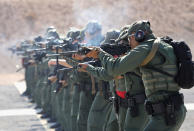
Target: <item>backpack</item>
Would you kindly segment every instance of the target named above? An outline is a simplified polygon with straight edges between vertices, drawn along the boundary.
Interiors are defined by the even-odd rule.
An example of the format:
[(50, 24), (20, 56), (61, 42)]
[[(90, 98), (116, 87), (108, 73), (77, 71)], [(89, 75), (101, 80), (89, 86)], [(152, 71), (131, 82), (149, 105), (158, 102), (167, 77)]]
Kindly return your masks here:
[[(169, 44), (173, 47), (175, 55), (177, 59), (178, 72), (176, 76), (173, 75), (168, 73), (168, 72), (162, 70), (154, 67), (146, 67), (144, 68), (150, 69), (168, 76), (170, 77), (174, 77), (175, 80), (181, 88), (185, 89), (189, 89), (193, 87), (194, 85), (194, 63), (192, 60), (192, 54), (190, 49), (188, 45), (183, 41), (178, 42), (173, 40), (173, 39), (167, 36), (166, 37), (158, 38), (156, 39), (159, 40), (164, 41), (164, 42)], [(154, 43), (150, 52), (146, 58), (143, 62), (143, 65), (146, 65), (154, 56), (157, 51), (159, 42), (154, 42)]]

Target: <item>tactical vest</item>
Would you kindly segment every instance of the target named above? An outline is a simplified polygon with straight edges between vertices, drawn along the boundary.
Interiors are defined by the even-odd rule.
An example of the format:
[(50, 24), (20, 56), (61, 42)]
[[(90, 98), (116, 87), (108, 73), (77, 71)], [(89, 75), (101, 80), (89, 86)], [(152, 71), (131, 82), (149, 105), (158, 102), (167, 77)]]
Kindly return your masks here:
[(142, 78), (135, 73), (133, 72), (127, 72), (125, 75), (125, 79), (126, 91), (129, 92), (129, 95), (135, 95), (141, 93), (143, 93), (145, 91), (145, 87), (144, 89)]
[(118, 80), (118, 86), (116, 90), (121, 91), (126, 91), (125, 83), (125, 79), (123, 78), (122, 78)]
[[(173, 47), (166, 43), (161, 41), (159, 41), (158, 49), (154, 57), (153, 58), (147, 65), (143, 66), (140, 67), (140, 71), (142, 72), (142, 77), (144, 84), (147, 97), (158, 91), (179, 91), (180, 89), (180, 88), (176, 82), (175, 83), (174, 78), (170, 77), (155, 71), (153, 70), (147, 69), (145, 68), (149, 66), (151, 67), (155, 67), (159, 69), (163, 70), (175, 76), (176, 75), (178, 70), (177, 68), (176, 61), (176, 57), (173, 50)], [(152, 48), (153, 42), (147, 44), (150, 44), (150, 49)], [(154, 42), (156, 42), (155, 40)]]

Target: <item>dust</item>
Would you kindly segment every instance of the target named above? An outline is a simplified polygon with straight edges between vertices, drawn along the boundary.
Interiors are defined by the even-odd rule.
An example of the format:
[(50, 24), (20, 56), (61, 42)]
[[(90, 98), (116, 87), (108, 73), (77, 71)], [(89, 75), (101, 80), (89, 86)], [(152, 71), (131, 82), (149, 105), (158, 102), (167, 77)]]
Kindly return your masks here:
[(45, 32), (47, 26), (53, 25), (57, 28), (60, 33), (63, 34), (72, 26), (76, 27), (81, 28), (86, 25), (89, 20), (98, 20), (103, 26), (104, 33), (111, 28), (120, 28), (125, 25), (137, 20), (144, 19), (150, 20), (152, 28), (156, 35), (160, 36), (167, 35), (173, 36), (177, 38), (182, 38), (189, 42), (194, 39), (193, 37), (191, 38), (190, 36), (194, 35), (194, 0), (169, 0), (171, 1), (163, 0), (120, 0), (118, 1), (108, 0), (65, 0), (11, 0), (1, 0), (0, 3), (0, 43), (6, 43), (6, 44), (19, 42), (21, 40), (26, 39), (30, 39)]
[[(72, 27), (83, 28), (89, 20), (98, 20), (103, 26), (103, 31), (104, 33), (111, 28), (115, 28), (119, 29), (123, 26), (131, 23), (137, 20), (146, 19), (150, 21), (153, 31), (157, 36), (161, 36), (168, 35), (178, 40), (183, 39), (191, 46), (192, 52), (194, 52), (194, 45), (192, 44), (194, 40), (194, 0), (133, 0), (120, 0), (118, 1), (108, 0), (43, 0), (1, 0), (0, 3), (0, 58), (1, 58), (0, 65), (0, 83), (11, 83), (15, 81), (14, 79), (22, 78), (22, 73), (15, 73), (16, 69), (16, 65), (20, 65), (18, 58), (11, 57), (10, 53), (8, 53), (6, 49), (9, 45), (19, 44), (23, 40), (27, 39), (31, 39), (40, 34), (43, 34), (48, 26), (52, 25), (56, 27), (60, 34), (63, 34)], [(5, 44), (7, 47), (1, 47)]]

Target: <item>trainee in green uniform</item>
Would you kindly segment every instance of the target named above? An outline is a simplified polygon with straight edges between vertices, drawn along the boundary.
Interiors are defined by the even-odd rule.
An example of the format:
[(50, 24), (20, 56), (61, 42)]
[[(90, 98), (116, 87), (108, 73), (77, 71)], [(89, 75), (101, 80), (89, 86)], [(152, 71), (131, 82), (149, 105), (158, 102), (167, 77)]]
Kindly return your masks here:
[[(125, 56), (115, 59), (106, 53), (102, 51), (94, 51), (97, 55), (102, 62), (107, 72), (113, 76), (116, 76), (120, 74), (124, 74), (127, 72), (134, 71), (138, 67), (139, 67), (142, 77), (145, 88), (145, 92), (147, 97), (146, 107), (146, 111), (150, 114), (150, 119), (147, 126), (146, 125), (145, 131), (166, 130), (175, 131), (179, 129), (183, 122), (185, 118), (186, 109), (183, 102), (183, 98), (181, 94), (179, 94), (180, 87), (178, 85), (174, 80), (174, 79), (156, 71), (146, 68), (146, 66), (154, 67), (159, 69), (164, 70), (171, 74), (176, 75), (177, 73), (177, 67), (176, 63), (177, 63), (176, 57), (173, 51), (173, 47), (166, 43), (162, 41), (156, 39), (150, 28), (150, 23), (147, 21), (138, 21), (129, 26), (127, 33), (127, 37), (129, 37), (130, 43), (132, 50)], [(155, 42), (158, 44), (158, 49), (155, 55), (146, 65), (142, 66), (142, 64), (150, 52)], [(87, 70), (89, 70), (93, 67), (88, 65)], [(171, 118), (171, 112), (174, 115)], [(92, 55), (95, 57), (96, 55)]]

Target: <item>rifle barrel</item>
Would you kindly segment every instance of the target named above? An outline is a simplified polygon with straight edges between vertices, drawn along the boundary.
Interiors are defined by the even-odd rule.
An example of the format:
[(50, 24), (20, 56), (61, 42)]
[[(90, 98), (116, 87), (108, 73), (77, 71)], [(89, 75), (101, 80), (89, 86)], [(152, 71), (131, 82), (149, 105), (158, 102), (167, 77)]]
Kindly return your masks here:
[(77, 53), (77, 51), (69, 51), (65, 52), (61, 52), (56, 54), (49, 54), (45, 55), (48, 57), (59, 56), (66, 56)]

